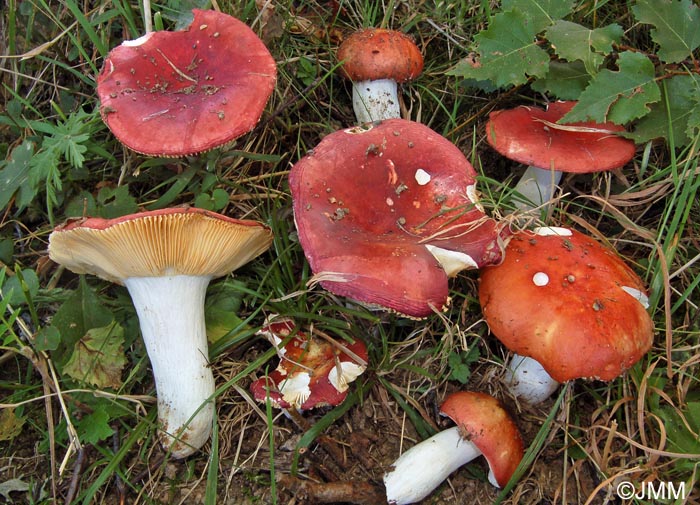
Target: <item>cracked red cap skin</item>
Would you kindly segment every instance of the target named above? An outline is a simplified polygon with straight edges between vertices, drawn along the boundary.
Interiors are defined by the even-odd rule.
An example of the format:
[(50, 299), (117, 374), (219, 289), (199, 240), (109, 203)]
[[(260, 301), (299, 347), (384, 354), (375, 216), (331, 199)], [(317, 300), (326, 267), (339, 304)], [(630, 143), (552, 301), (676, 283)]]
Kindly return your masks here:
[[(576, 101), (557, 101), (549, 104), (546, 110), (537, 107), (523, 106), (511, 109), (492, 112), (486, 126), (487, 140), (492, 147), (501, 154), (518, 162), (540, 168), (573, 173), (588, 173), (615, 169), (623, 166), (633, 158), (635, 151), (634, 143), (615, 134), (624, 131), (624, 127), (613, 123), (579, 122), (560, 125), (565, 129), (558, 129), (552, 125), (558, 121), (576, 105)], [(575, 128), (604, 130), (604, 132), (586, 131), (576, 131)]]
[(403, 119), (393, 119), (335, 132), (327, 136), (292, 168), (289, 179), (299, 240), (313, 271), (324, 288), (334, 293), (413, 317), (425, 317), (448, 306), (448, 275), (425, 245), (435, 246), (468, 255), (477, 267), (500, 263), (502, 256), (502, 243), (499, 226), (475, 204), (475, 171), (457, 147), (424, 125)]
[(478, 392), (459, 391), (449, 395), (440, 408), (440, 412), (451, 419), (458, 427), (462, 437), (475, 445), (482, 453), (489, 464), (492, 474), (501, 488), (507, 484), (523, 457), (524, 452), (522, 439), (519, 431), (515, 423), (497, 399), (487, 394)]
[(424, 63), (420, 50), (408, 35), (398, 31), (376, 28), (368, 28), (351, 34), (340, 46), (337, 53), (338, 59), (343, 63), (341, 69), (344, 75), (352, 81), (387, 79), (403, 82), (414, 79), (421, 73)]
[[(284, 342), (284, 346), (279, 349), (280, 361), (279, 366), (267, 375), (253, 382), (250, 387), (256, 401), (264, 402), (269, 398), (277, 408), (285, 408), (296, 407), (291, 403), (285, 400), (280, 390), (286, 381), (300, 374), (308, 374), (308, 397), (298, 403), (299, 410), (305, 410), (328, 406), (337, 406), (346, 399), (349, 389), (339, 391), (329, 379), (329, 373), (339, 363), (347, 362), (360, 365), (354, 358), (329, 342), (302, 332), (298, 332), (291, 336), (295, 329), (294, 323), (289, 318), (275, 318), (263, 327), (259, 334), (263, 334), (277, 346)], [(361, 340), (357, 339), (353, 343), (343, 342), (341, 345), (366, 363), (368, 358), (366, 346)]]
[(100, 110), (103, 120), (118, 139), (130, 149), (147, 155), (178, 157), (202, 152), (224, 145), (249, 131), (257, 124), (277, 80), (275, 61), (263, 43), (247, 25), (233, 17), (211, 10), (195, 10), (193, 22), (186, 30), (172, 32), (164, 31), (151, 32), (138, 39), (124, 42), (110, 52), (97, 79), (97, 91), (101, 103)]
[[(481, 273), (479, 296), (484, 316), (493, 334), (511, 351), (536, 359), (554, 379), (560, 382), (581, 378), (611, 380), (626, 371), (649, 350), (653, 339), (654, 325), (645, 307), (638, 297), (646, 293), (643, 283), (630, 267), (625, 264), (616, 252), (576, 230), (569, 230), (571, 236), (551, 235), (541, 236), (527, 231), (512, 237), (506, 249), (505, 259), (501, 265), (484, 269)], [(635, 296), (622, 288), (634, 289), (640, 294)]]

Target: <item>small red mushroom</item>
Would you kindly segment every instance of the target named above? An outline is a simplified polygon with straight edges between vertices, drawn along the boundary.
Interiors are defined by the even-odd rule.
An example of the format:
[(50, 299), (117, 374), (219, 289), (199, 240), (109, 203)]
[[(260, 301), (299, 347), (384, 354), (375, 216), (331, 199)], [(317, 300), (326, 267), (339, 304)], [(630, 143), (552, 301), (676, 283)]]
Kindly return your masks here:
[(104, 122), (122, 143), (137, 152), (155, 156), (184, 156), (209, 150), (223, 145), (250, 131), (257, 123), (276, 82), (276, 64), (265, 45), (247, 25), (233, 17), (216, 11), (195, 9), (193, 23), (184, 30), (172, 32), (163, 31), (151, 32), (135, 40), (126, 41), (110, 52), (97, 79), (97, 92), (101, 103), (100, 110)]
[(486, 125), (486, 137), (490, 145), (502, 155), (529, 166), (514, 189), (524, 200), (520, 208), (527, 209), (538, 207), (551, 199), (563, 172), (574, 173), (587, 173), (610, 170), (623, 166), (634, 156), (635, 147), (632, 141), (623, 138), (618, 135), (625, 127), (611, 123), (580, 122), (567, 124), (557, 124), (575, 105), (576, 101), (557, 101), (549, 104), (546, 110), (536, 107), (522, 106), (512, 109), (492, 112)]
[(418, 502), (426, 497), (455, 470), (481, 455), (485, 457), (489, 465), (489, 481), (496, 487), (504, 487), (512, 476), (523, 457), (523, 443), (516, 424), (496, 399), (484, 393), (462, 391), (451, 394), (440, 407), (441, 413), (456, 423), (455, 427), (446, 429), (410, 448), (395, 461), (390, 472), (383, 475), (388, 504), (401, 505)]
[(448, 306), (448, 277), (465, 268), (475, 268), (500, 262), (503, 247), (500, 226), (483, 212), (475, 189), (476, 173), (459, 149), (446, 139), (424, 125), (401, 119), (392, 119), (332, 133), (292, 167), (289, 179), (299, 240), (313, 271), (323, 287), (334, 293), (414, 317), (425, 317)]
[(351, 34), (339, 47), (337, 56), (342, 65), (341, 69), (344, 75), (353, 82), (353, 107), (358, 123), (401, 117), (397, 88), (399, 84), (413, 79), (421, 73), (424, 63), (420, 50), (409, 36), (399, 31), (375, 28), (369, 28)]
[[(485, 319), (492, 333), (509, 349), (518, 355), (513, 365), (517, 387), (513, 392), (527, 403), (534, 404), (547, 397), (552, 388), (547, 376), (558, 382), (582, 378), (608, 381), (617, 377), (639, 360), (649, 349), (653, 341), (654, 324), (646, 309), (648, 304), (643, 283), (630, 267), (611, 249), (582, 233), (565, 228), (546, 227), (517, 234), (511, 238), (502, 264), (481, 270), (479, 297)], [(527, 356), (539, 363), (547, 373), (531, 382), (527, 377), (537, 372), (527, 368), (530, 362), (520, 363), (520, 356)]]
[(252, 382), (251, 390), (255, 399), (262, 402), (268, 399), (278, 408), (307, 410), (323, 406), (335, 406), (341, 404), (348, 394), (348, 385), (366, 370), (368, 356), (365, 344), (359, 339), (350, 344), (334, 343), (316, 336), (295, 331), (295, 325), (290, 318), (272, 317), (258, 333), (266, 337), (277, 349), (280, 360), (278, 367), (268, 375)]

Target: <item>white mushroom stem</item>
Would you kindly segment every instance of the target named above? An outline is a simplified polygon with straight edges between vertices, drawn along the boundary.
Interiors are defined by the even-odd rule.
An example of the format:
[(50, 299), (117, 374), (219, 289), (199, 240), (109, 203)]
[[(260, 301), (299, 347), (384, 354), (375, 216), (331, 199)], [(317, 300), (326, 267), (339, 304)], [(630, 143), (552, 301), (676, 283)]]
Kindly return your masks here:
[(204, 300), (210, 277), (200, 276), (176, 275), (160, 277), (128, 277), (124, 282), (131, 296), (139, 318), (141, 331), (153, 370), (157, 391), (159, 424), (163, 431), (160, 435), (162, 446), (171, 450), (171, 456), (175, 458), (186, 457), (202, 446), (210, 436), (215, 405), (211, 399), (215, 390), (214, 378), (208, 362), (208, 345), (206, 335), (204, 312)]
[(378, 80), (369, 80), (353, 82), (353, 88), (352, 97), (353, 107), (358, 123), (363, 123), (401, 117), (398, 95), (398, 87), (397, 82), (392, 79), (380, 79)]
[(534, 166), (529, 166), (524, 173), (514, 188), (518, 200), (514, 203), (519, 209), (525, 211), (534, 209), (542, 206), (552, 199), (559, 183), (562, 177), (562, 172), (539, 168)]
[(530, 405), (535, 405), (540, 403), (547, 399), (558, 388), (559, 383), (551, 377), (537, 360), (529, 357), (513, 354), (508, 366), (506, 382), (510, 387), (511, 392), (521, 401)]
[[(459, 428), (456, 426), (440, 432), (405, 451), (394, 463), (392, 470), (384, 475), (387, 503), (399, 505), (415, 503), (426, 497), (457, 469), (483, 454), (473, 443), (463, 439), (459, 432)], [(494, 486), (498, 487), (494, 476), (489, 471), (489, 480)]]

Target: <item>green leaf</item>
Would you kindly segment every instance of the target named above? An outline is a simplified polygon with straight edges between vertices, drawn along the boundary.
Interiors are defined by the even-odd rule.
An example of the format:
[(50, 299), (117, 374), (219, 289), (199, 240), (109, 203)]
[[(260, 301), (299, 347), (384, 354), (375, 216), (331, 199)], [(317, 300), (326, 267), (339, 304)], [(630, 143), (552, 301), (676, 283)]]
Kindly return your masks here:
[(642, 54), (627, 51), (620, 53), (618, 63), (619, 71), (603, 70), (594, 77), (589, 85), (579, 97), (579, 103), (562, 119), (562, 123), (591, 120), (598, 122), (611, 121), (618, 124), (625, 124), (646, 114), (650, 111), (649, 105), (660, 100), (660, 90), (655, 81), (655, 72), (654, 65), (648, 57)]
[(583, 62), (588, 72), (595, 75), (605, 56), (612, 51), (612, 44), (619, 42), (624, 33), (623, 27), (614, 24), (592, 30), (573, 22), (559, 20), (545, 32), (557, 55), (566, 60), (571, 61), (579, 60)]
[(115, 188), (109, 187), (102, 187), (98, 193), (96, 198), (98, 206), (97, 212), (100, 217), (107, 218), (113, 218), (133, 213), (138, 210), (138, 205), (135, 198), (129, 192), (129, 186), (126, 184)]
[(20, 276), (7, 277), (2, 287), (2, 292), (3, 296), (10, 304), (15, 306), (28, 303), (25, 293), (31, 298), (35, 296), (39, 288), (39, 280), (35, 271), (31, 269), (23, 269)]
[(94, 409), (92, 413), (82, 418), (76, 425), (76, 429), (80, 439), (83, 442), (95, 445), (101, 441), (106, 439), (112, 435), (114, 431), (109, 425), (110, 417), (103, 405), (99, 406)]
[(31, 183), (29, 179), (30, 162), (34, 153), (34, 142), (25, 140), (11, 152), (9, 161), (5, 162), (3, 169), (0, 172), (0, 208), (6, 208), (13, 196), (17, 193), (15, 204), (20, 211), (32, 202), (38, 191), (37, 186)]
[(40, 351), (53, 351), (57, 349), (60, 344), (61, 338), (60, 332), (54, 326), (48, 326), (40, 329), (35, 336), (34, 343), (35, 348)]
[(554, 23), (558, 20), (567, 16), (573, 9), (574, 0), (503, 0), (502, 5), (502, 11), (517, 10), (524, 14), (528, 23), (538, 33)]
[(549, 66), (549, 70), (545, 77), (536, 80), (531, 84), (532, 89), (541, 93), (553, 95), (560, 99), (567, 100), (576, 100), (592, 80), (582, 61), (566, 62), (551, 61)]
[(25, 417), (17, 416), (13, 408), (5, 408), (0, 410), (0, 441), (10, 441), (19, 435), (25, 422)]
[(487, 80), (493, 82), (497, 87), (503, 88), (526, 83), (530, 77), (542, 77), (546, 75), (550, 58), (547, 52), (539, 47), (536, 42), (535, 37), (539, 30), (533, 27), (527, 18), (518, 11), (507, 11), (495, 15), (492, 19), (487, 30), (483, 31), (475, 36), (480, 58), (478, 62), (460, 62), (448, 74), (483, 81)]
[(679, 62), (691, 57), (694, 50), (700, 47), (700, 9), (690, 0), (639, 0), (632, 8), (633, 13), (639, 22), (653, 25), (655, 27), (650, 31), (652, 39), (660, 46), (657, 54), (662, 61), (673, 63)]
[(654, 104), (651, 108), (651, 112), (639, 120), (636, 124), (634, 130), (630, 135), (637, 143), (641, 143), (658, 138), (668, 139), (672, 133), (676, 145), (680, 146), (688, 144), (695, 135), (697, 125), (693, 126), (694, 114), (696, 119), (700, 113), (700, 83), (695, 76), (687, 75), (678, 75), (663, 81), (665, 91), (660, 102)]
[(95, 291), (89, 287), (84, 277), (81, 277), (79, 286), (57, 311), (53, 317), (51, 326), (57, 329), (61, 336), (61, 342), (58, 348), (52, 355), (55, 361), (62, 364), (72, 352), (76, 344), (86, 333), (90, 329), (108, 325), (114, 318), (111, 312), (101, 304), (100, 299)]
[(117, 390), (121, 385), (121, 373), (126, 363), (126, 359), (122, 345), (124, 341), (124, 330), (119, 324), (113, 322), (105, 326), (91, 329), (76, 343), (73, 353), (64, 367), (63, 372), (79, 382), (91, 384), (99, 388), (110, 387)]
[(240, 308), (242, 293), (241, 284), (235, 281), (226, 281), (217, 283), (208, 290), (205, 309), (206, 332), (209, 341), (213, 343), (225, 336), (229, 335), (233, 330), (241, 325), (242, 321), (237, 314)]

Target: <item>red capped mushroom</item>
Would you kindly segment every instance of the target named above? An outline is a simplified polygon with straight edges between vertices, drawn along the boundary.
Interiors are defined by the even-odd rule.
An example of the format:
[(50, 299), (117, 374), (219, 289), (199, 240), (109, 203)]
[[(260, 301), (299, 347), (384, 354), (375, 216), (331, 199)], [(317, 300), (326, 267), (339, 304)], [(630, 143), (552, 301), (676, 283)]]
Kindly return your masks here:
[(425, 317), (448, 306), (448, 277), (465, 268), (476, 268), (501, 262), (502, 244), (499, 226), (482, 212), (475, 187), (475, 171), (457, 147), (424, 125), (401, 119), (394, 119), (335, 132), (327, 136), (310, 152), (292, 167), (289, 180), (293, 199), (294, 215), (300, 242), (317, 280), (326, 290), (413, 317)]
[(524, 210), (538, 207), (551, 199), (563, 173), (588, 173), (610, 170), (624, 166), (635, 155), (634, 143), (618, 135), (625, 127), (611, 123), (580, 122), (567, 124), (557, 124), (578, 102), (572, 101), (557, 101), (549, 104), (546, 110), (536, 107), (522, 106), (512, 109), (492, 112), (486, 125), (487, 142), (502, 155), (529, 166), (514, 189), (524, 200), (518, 205)]
[(496, 487), (504, 487), (512, 476), (523, 457), (523, 443), (517, 426), (498, 401), (489, 395), (476, 392), (457, 392), (450, 395), (441, 406), (441, 413), (456, 423), (455, 427), (446, 429), (410, 448), (395, 461), (390, 472), (383, 475), (388, 504), (402, 505), (418, 502), (426, 497), (458, 468), (483, 454), (489, 465), (489, 481)]
[(323, 406), (335, 406), (341, 404), (348, 394), (348, 385), (366, 370), (368, 356), (365, 344), (359, 339), (350, 344), (335, 343), (317, 336), (296, 332), (294, 322), (288, 318), (272, 317), (260, 331), (277, 349), (280, 360), (278, 367), (267, 376), (254, 381), (250, 387), (255, 399), (262, 402), (269, 400), (278, 408), (307, 410)]
[(340, 46), (337, 53), (338, 60), (342, 62), (341, 71), (353, 84), (353, 107), (358, 123), (401, 117), (397, 88), (399, 84), (413, 79), (421, 73), (424, 63), (420, 50), (409, 36), (397, 31), (377, 28), (368, 28), (351, 34)]
[(97, 92), (101, 103), (100, 110), (103, 119), (113, 133), (124, 145), (140, 153), (157, 156), (184, 156), (209, 150), (223, 145), (250, 131), (257, 123), (276, 82), (276, 64), (265, 45), (249, 27), (234, 17), (215, 11), (194, 9), (194, 21), (186, 30), (172, 32), (162, 31), (148, 33), (138, 39), (126, 41), (110, 52), (97, 79)]
[[(521, 233), (511, 238), (502, 264), (481, 270), (479, 297), (485, 319), (491, 331), (505, 346), (518, 355), (511, 366), (514, 370), (514, 394), (527, 403), (534, 404), (546, 398), (555, 386), (547, 378), (560, 382), (581, 378), (609, 381), (617, 377), (639, 360), (649, 349), (653, 341), (654, 325), (646, 309), (648, 304), (643, 283), (630, 267), (611, 249), (582, 233), (565, 228), (547, 227)], [(547, 373), (530, 381), (528, 377), (539, 372), (530, 370), (530, 362), (520, 363), (520, 356), (532, 357)]]
[(114, 219), (86, 218), (71, 221), (55, 229), (49, 237), (49, 255), (52, 260), (79, 274), (89, 273), (125, 286), (132, 298), (139, 320), (142, 336), (152, 367), (156, 385), (161, 442), (175, 458), (184, 458), (202, 446), (210, 436), (214, 414), (214, 379), (208, 361), (208, 348), (204, 316), (204, 299), (210, 279), (228, 274), (265, 251), (272, 242), (270, 229), (255, 221), (234, 219), (197, 208), (172, 208), (135, 214)]

